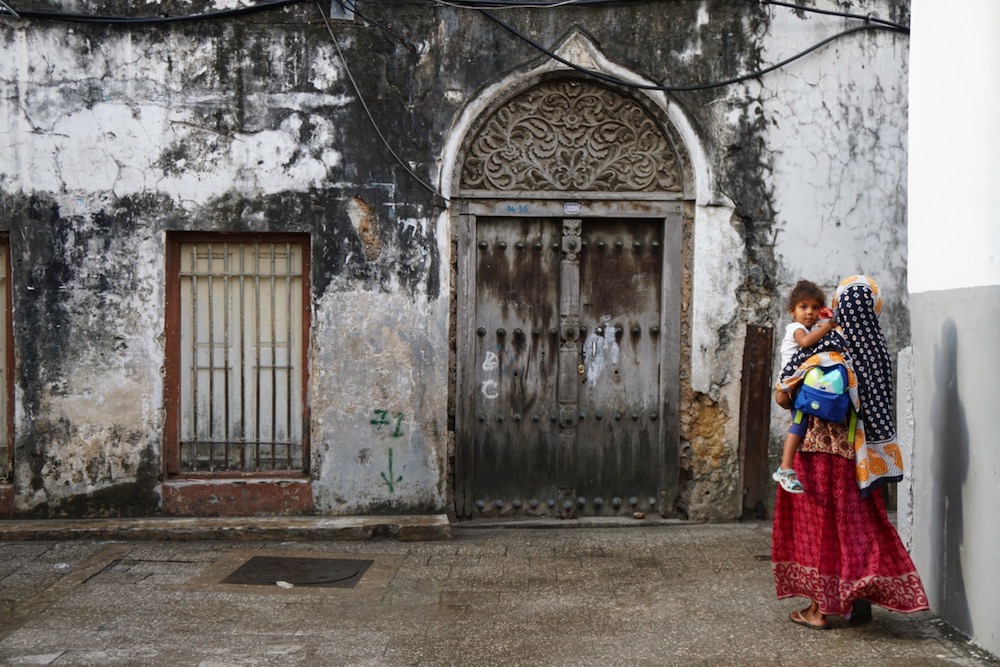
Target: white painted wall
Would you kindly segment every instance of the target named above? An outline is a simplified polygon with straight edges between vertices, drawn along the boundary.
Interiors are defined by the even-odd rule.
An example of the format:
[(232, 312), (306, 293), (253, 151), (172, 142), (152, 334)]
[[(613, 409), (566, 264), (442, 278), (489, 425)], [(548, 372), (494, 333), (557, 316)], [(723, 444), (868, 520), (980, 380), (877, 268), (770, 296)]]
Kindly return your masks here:
[(910, 526), (914, 559), (928, 592), (933, 610), (989, 651), (1000, 655), (1000, 522), (995, 511), (1000, 498), (1000, 450), (997, 446), (1000, 417), (995, 405), (1000, 388), (993, 359), (1000, 325), (1000, 220), (995, 197), (1000, 180), (1000, 80), (995, 73), (1000, 65), (1000, 3), (988, 0), (914, 0), (910, 88), (909, 289), (912, 308), (914, 451), (910, 497), (900, 497), (901, 522)]
[[(763, 132), (772, 157), (769, 181), (773, 189), (773, 234), (776, 292), (772, 302), (764, 306), (775, 329), (773, 377), (781, 370), (777, 348), (784, 325), (791, 320), (784, 306), (790, 290), (800, 278), (816, 282), (830, 296), (843, 277), (859, 273), (872, 276), (881, 286), (886, 302), (880, 322), (893, 352), (909, 344), (906, 280), (906, 238), (907, 86), (908, 38), (900, 33), (877, 31), (854, 33), (747, 85), (757, 101), (750, 109), (751, 117), (763, 119)], [(764, 66), (780, 62), (826, 38), (859, 23), (810, 13), (799, 14), (772, 7), (773, 22), (764, 42)], [(772, 404), (771, 421), (772, 459), (776, 459), (787, 425), (787, 414)], [(870, 3), (863, 11), (889, 19), (887, 3)], [(845, 10), (833, 2), (808, 3), (820, 9)], [(798, 94), (803, 86), (817, 94)]]
[(911, 70), (910, 148), (909, 289), (911, 293), (1000, 284), (1000, 229), (997, 212), (997, 195), (1000, 190), (1000, 85), (997, 70), (1000, 65), (1000, 4), (992, 0), (958, 0), (946, 2), (918, 0), (914, 1)]
[[(2, 96), (0, 107), (7, 131), (0, 133), (0, 180), (9, 190), (81, 194), (110, 192), (119, 197), (154, 192), (165, 194), (191, 208), (225, 192), (259, 195), (325, 186), (329, 169), (341, 163), (328, 110), (351, 103), (343, 94), (259, 93), (251, 100), (256, 109), (285, 109), (292, 113), (276, 128), (262, 126), (225, 135), (202, 125), (195, 110), (201, 104), (217, 104), (225, 98), (221, 91), (216, 99), (205, 99), (203, 89), (181, 87), (182, 75), (172, 70), (171, 62), (194, 66), (211, 59), (217, 44), (180, 39), (140, 44), (129, 33), (109, 34), (99, 47), (69, 31), (19, 30), (12, 33), (21, 70), (15, 73), (4, 67), (0, 76), (17, 94)], [(322, 89), (331, 89), (342, 76), (332, 46), (319, 47), (308, 77)], [(85, 105), (58, 97), (62, 77), (78, 80), (97, 79), (106, 87), (101, 99)], [(167, 165), (161, 159), (173, 146), (211, 144), (213, 150), (195, 153), (195, 158)], [(274, 51), (272, 67), (280, 71), (285, 54)], [(141, 72), (137, 73), (130, 64), (141, 60)], [(88, 52), (88, 59), (77, 60), (76, 52)], [(50, 103), (42, 104), (38, 98), (51, 97)], [(44, 60), (45, 66), (27, 66)]]
[[(860, 272), (873, 277), (887, 295), (904, 292), (905, 242), (907, 46), (905, 37), (889, 32), (864, 32), (851, 35), (761, 80), (761, 112), (767, 122), (769, 142), (774, 152), (774, 192), (777, 234), (774, 241), (781, 268), (779, 280), (790, 287), (801, 277), (832, 288), (844, 277)], [(813, 18), (806, 20), (782, 11), (769, 34), (774, 36), (765, 53), (768, 61), (780, 61), (852, 24), (837, 20)], [(818, 95), (795, 95), (793, 85), (813, 86)]]

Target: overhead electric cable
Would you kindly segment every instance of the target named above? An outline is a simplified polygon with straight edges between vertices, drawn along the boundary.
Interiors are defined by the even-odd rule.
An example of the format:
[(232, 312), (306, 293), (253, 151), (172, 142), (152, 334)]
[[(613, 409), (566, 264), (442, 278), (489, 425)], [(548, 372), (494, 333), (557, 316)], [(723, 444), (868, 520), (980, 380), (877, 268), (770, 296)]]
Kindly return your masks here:
[(416, 53), (417, 47), (387, 26), (371, 18), (359, 10), (355, 1), (351, 0), (334, 0), (338, 4), (346, 11), (348, 10), (361, 19), (366, 23), (385, 35), (392, 41), (397, 42), (412, 53)]
[[(390, 5), (438, 4), (457, 8), (478, 9), (550, 9), (571, 6), (620, 5), (631, 5), (638, 4), (643, 0), (553, 0), (549, 2), (528, 2), (524, 0), (436, 0), (374, 0), (365, 0), (372, 3)], [(872, 14), (859, 14), (830, 9), (824, 9), (778, 0), (747, 0), (748, 3), (779, 6), (798, 11), (862, 20), (883, 25), (908, 34), (909, 27), (899, 23), (880, 18)]]
[(378, 137), (398, 164), (413, 178), (421, 185), (446, 203), (451, 201), (430, 184), (421, 179), (402, 159), (391, 146), (381, 131), (372, 114), (350, 70), (348, 63), (341, 50), (329, 20), (318, 1), (314, 1), (340, 60), (344, 67), (345, 71), (358, 99)]
[(623, 0), (559, 0), (548, 3), (523, 3), (516, 0), (509, 2), (496, 1), (490, 2), (479, 2), (473, 1), (465, 2), (457, 1), (437, 0), (437, 2), (432, 2), (428, 4), (437, 4), (449, 6), (456, 8), (473, 9), (485, 8), (496, 9), (550, 9), (563, 7), (571, 5), (609, 4), (613, 1), (621, 2)]
[(15, 18), (21, 18), (19, 14), (8, 5), (4, 0), (0, 0), (0, 17), (5, 13), (9, 14)]
[[(177, 16), (136, 17), (99, 15), (35, 10), (16, 11), (4, 0), (0, 0), (0, 16), (7, 14), (16, 18), (25, 18), (71, 22), (99, 23), (113, 25), (139, 25), (215, 19), (255, 13), (307, 2), (309, 0), (269, 0), (256, 4), (219, 11)], [(636, 0), (554, 0), (550, 2), (526, 2), (522, 0), (367, 0), (375, 4), (398, 5), (439, 5), (457, 8), (476, 9), (553, 9), (570, 6), (623, 5), (636, 4)], [(746, 2), (785, 7), (792, 10), (860, 20), (884, 26), (908, 34), (909, 26), (879, 18), (871, 14), (865, 15), (813, 7), (775, 0), (748, 0)]]
[(873, 15), (864, 15), (834, 10), (829, 10), (794, 4), (777, 0), (755, 0), (763, 4), (772, 5), (784, 7), (800, 11), (847, 18), (856, 19), (887, 26), (909, 35), (910, 30), (909, 27), (898, 23), (879, 18)]
[(826, 38), (803, 51), (766, 68), (720, 81), (699, 84), (681, 85), (669, 85), (647, 84), (626, 80), (582, 67), (558, 55), (484, 9), (478, 9), (479, 12), (518, 38), (550, 58), (585, 75), (605, 82), (637, 89), (667, 92), (688, 92), (723, 87), (757, 78), (779, 69), (840, 38), (859, 32), (874, 30), (885, 30), (888, 28), (868, 24), (847, 29)]
[[(22, 19), (47, 20), (80, 23), (95, 23), (107, 25), (142, 25), (163, 24), (224, 18), (257, 13), (306, 2), (308, 0), (268, 0), (258, 4), (218, 11), (178, 16), (157, 16), (137, 17), (117, 16), (26, 10), (14, 13)], [(14, 11), (4, 4), (9, 11)]]

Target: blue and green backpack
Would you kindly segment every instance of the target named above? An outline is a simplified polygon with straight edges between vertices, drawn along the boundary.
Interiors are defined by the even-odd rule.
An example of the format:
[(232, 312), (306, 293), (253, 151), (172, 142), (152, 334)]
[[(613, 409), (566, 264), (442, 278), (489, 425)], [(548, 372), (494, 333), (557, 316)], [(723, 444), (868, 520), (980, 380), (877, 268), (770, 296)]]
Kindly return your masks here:
[(851, 408), (847, 368), (840, 363), (831, 366), (815, 367), (807, 371), (794, 401), (795, 414), (794, 419), (795, 423), (800, 423), (806, 413), (823, 420), (836, 423), (844, 422), (850, 412), (851, 420), (848, 441), (853, 441), (856, 419), (856, 414)]
[(833, 366), (815, 367), (806, 372), (802, 384), (796, 396), (794, 404), (795, 409), (830, 422), (841, 422), (846, 418), (850, 405), (850, 398), (848, 392), (847, 370), (841, 363)]

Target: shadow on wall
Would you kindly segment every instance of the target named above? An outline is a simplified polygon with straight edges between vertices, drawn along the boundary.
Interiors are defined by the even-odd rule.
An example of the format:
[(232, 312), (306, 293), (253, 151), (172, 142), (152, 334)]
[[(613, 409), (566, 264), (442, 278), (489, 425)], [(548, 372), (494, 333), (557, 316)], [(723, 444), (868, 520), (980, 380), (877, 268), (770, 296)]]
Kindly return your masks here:
[(932, 482), (931, 516), (929, 525), (932, 532), (929, 541), (934, 562), (929, 585), (935, 589), (933, 597), (940, 608), (934, 610), (950, 623), (970, 636), (974, 635), (967, 599), (961, 559), (961, 549), (964, 538), (963, 494), (969, 466), (969, 431), (962, 400), (959, 394), (958, 359), (958, 336), (955, 322), (949, 318), (942, 326), (941, 337), (935, 348), (934, 368), (935, 388), (932, 404), (931, 423), (933, 434), (931, 461), (931, 474), (938, 478)]

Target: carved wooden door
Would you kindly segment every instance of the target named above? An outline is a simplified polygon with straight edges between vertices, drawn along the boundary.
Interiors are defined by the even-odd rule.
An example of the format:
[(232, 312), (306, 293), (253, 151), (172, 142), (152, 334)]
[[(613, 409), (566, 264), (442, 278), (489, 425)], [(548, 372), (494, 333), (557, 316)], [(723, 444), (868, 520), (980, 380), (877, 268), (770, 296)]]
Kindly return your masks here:
[(583, 225), (580, 264), (581, 377), (580, 386), (576, 485), (578, 510), (601, 512), (608, 504), (613, 512), (655, 509), (661, 467), (659, 425), (662, 408), (660, 390), (662, 225), (651, 221), (594, 220)]
[(477, 278), (475, 308), (475, 440), (473, 458), (474, 497), (478, 511), (506, 506), (515, 509), (533, 502), (535, 510), (551, 496), (557, 461), (557, 370), (559, 346), (558, 323), (559, 227), (541, 219), (499, 218), (477, 226)]
[(663, 445), (659, 422), (663, 408), (660, 393), (663, 222), (658, 220), (483, 218), (476, 224), (474, 249), (476, 253), (474, 387), (474, 435), (469, 485), (476, 512), (561, 515), (629, 513), (656, 509), (663, 475)]

